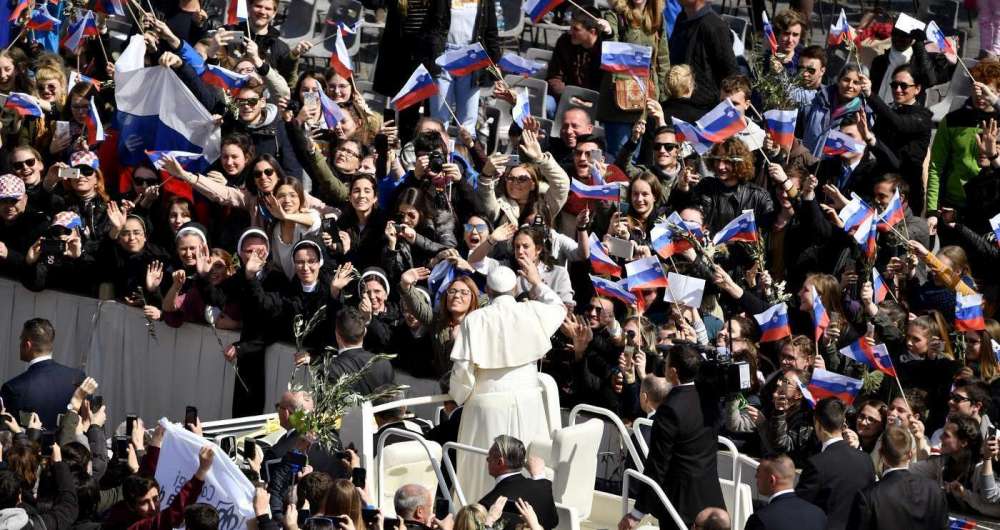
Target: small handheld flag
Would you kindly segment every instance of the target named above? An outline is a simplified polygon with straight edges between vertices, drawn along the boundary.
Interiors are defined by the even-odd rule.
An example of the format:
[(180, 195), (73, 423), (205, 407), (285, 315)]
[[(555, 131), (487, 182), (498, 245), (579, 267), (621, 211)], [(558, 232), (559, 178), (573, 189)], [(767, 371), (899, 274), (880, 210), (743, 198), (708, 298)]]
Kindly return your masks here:
[(87, 142), (90, 147), (106, 139), (105, 138), (105, 132), (93, 97), (89, 102), (88, 112), (85, 118), (85, 122)]
[(74, 54), (79, 53), (84, 38), (90, 36), (98, 36), (98, 29), (93, 17), (93, 12), (87, 11), (85, 15), (79, 20), (68, 27), (66, 35), (60, 40), (60, 45)]
[(763, 117), (765, 118), (769, 135), (774, 142), (783, 148), (790, 149), (794, 142), (795, 138), (794, 134), (798, 112), (795, 110), (784, 110), (774, 109), (763, 112)]
[(589, 240), (589, 249), (591, 269), (597, 274), (608, 275), (616, 277), (621, 277), (622, 272), (621, 268), (604, 250), (600, 242), (595, 234), (591, 233)]
[(835, 24), (830, 26), (830, 31), (828, 35), (828, 46), (836, 46), (842, 43), (853, 41), (855, 36), (853, 28), (849, 24), (844, 9), (842, 9)]
[(936, 23), (936, 22), (932, 20), (927, 25), (925, 29), (925, 33), (928, 40), (933, 43), (938, 48), (939, 52), (947, 56), (951, 60), (957, 57), (957, 52), (951, 42), (951, 41), (946, 38), (943, 32)]
[(601, 185), (590, 185), (584, 184), (574, 178), (570, 178), (570, 191), (575, 195), (583, 199), (604, 200), (609, 200), (614, 201), (618, 199), (622, 182), (614, 182)]
[(651, 256), (630, 262), (625, 265), (627, 277), (628, 290), (647, 289), (651, 289), (668, 286), (668, 280), (664, 272), (657, 256)]
[(878, 228), (879, 232), (888, 232), (891, 228), (900, 223), (904, 220), (904, 212), (898, 188), (897, 188), (884, 211), (879, 215)]
[(14, 110), (20, 116), (24, 117), (28, 116), (43, 117), (43, 111), (37, 100), (34, 97), (27, 94), (16, 92), (11, 92), (4, 104), (4, 108), (8, 108)]
[(346, 79), (350, 79), (353, 74), (353, 66), (344, 38), (343, 32), (338, 32), (335, 42), (334, 51), (330, 57), (330, 66), (337, 74)]
[(877, 304), (883, 303), (889, 292), (888, 286), (881, 275), (875, 267), (872, 267), (872, 271), (873, 301)]
[(862, 225), (867, 220), (875, 215), (875, 211), (860, 198), (856, 193), (852, 193), (852, 199), (838, 213), (838, 217), (844, 224), (844, 231), (850, 233)]
[(424, 65), (420, 64), (415, 70), (399, 92), (391, 101), (390, 103), (396, 111), (401, 111), (430, 97), (438, 94), (438, 87)]
[(762, 14), (763, 32), (765, 37), (770, 47), (772, 55), (776, 55), (778, 50), (778, 43), (772, 26), (767, 15), (766, 11), (762, 11), (761, 16)]
[(830, 318), (824, 306), (821, 298), (814, 285), (810, 285), (810, 290), (812, 309), (812, 317), (814, 325), (814, 340), (818, 340), (824, 334), (830, 323)]
[(50, 15), (45, 4), (42, 4), (33, 11), (26, 25), (27, 29), (38, 31), (54, 31), (58, 29), (61, 24), (60, 20)]
[(237, 73), (216, 65), (206, 64), (205, 69), (200, 76), (203, 82), (207, 84), (221, 89), (230, 94), (244, 86), (249, 79), (249, 76)]
[(601, 69), (610, 72), (631, 74), (638, 77), (648, 77), (652, 55), (652, 47), (613, 41), (603, 41), (601, 45)]
[(93, 7), (94, 12), (110, 15), (125, 16), (125, 9), (122, 4), (122, 0), (95, 0)]
[(896, 373), (886, 347), (884, 344), (875, 345), (871, 345), (865, 337), (861, 337), (849, 345), (839, 350), (839, 353), (859, 363), (864, 364), (873, 370), (881, 371), (890, 376), (895, 377)]
[(982, 305), (983, 301), (981, 294), (963, 295), (956, 292), (955, 331), (980, 331), (985, 330), (985, 323)]
[(525, 119), (531, 115), (530, 110), (530, 101), (528, 91), (526, 87), (519, 87), (515, 93), (516, 100), (512, 112), (514, 122), (523, 130), (525, 127)]
[(565, 0), (526, 0), (522, 6), (523, 11), (526, 13), (533, 23), (537, 24), (543, 17), (561, 4)]
[(506, 52), (497, 64), (502, 71), (510, 74), (521, 75), (527, 77), (537, 74), (545, 66), (544, 64), (521, 57), (511, 52)]
[(995, 237), (995, 243), (1000, 247), (1000, 212), (997, 215), (988, 220)]
[(692, 247), (691, 243), (682, 237), (671, 228), (672, 225), (691, 234), (695, 238), (703, 238), (704, 234), (700, 226), (695, 223), (684, 221), (675, 210), (667, 219), (666, 222), (654, 225), (650, 232), (651, 246), (655, 252), (663, 258), (668, 258), (674, 254), (682, 252)]
[(855, 398), (862, 388), (862, 381), (828, 371), (824, 369), (816, 368), (808, 385), (808, 388), (813, 398), (818, 401), (830, 397), (834, 397), (839, 399), (847, 405), (852, 404)]
[(628, 290), (623, 284), (626, 280), (622, 280), (617, 282), (606, 279), (599, 276), (589, 275), (590, 278), (597, 294), (603, 296), (616, 299), (628, 305), (635, 305), (637, 300), (635, 295)]
[(838, 156), (844, 154), (864, 154), (867, 145), (857, 141), (850, 136), (838, 130), (831, 130), (828, 133), (823, 145), (822, 152), (824, 156)]
[(680, 142), (688, 142), (698, 154), (702, 155), (709, 151), (713, 145), (713, 141), (704, 136), (698, 128), (696, 124), (690, 124), (676, 117), (671, 117), (675, 127), (677, 140)]
[(786, 304), (780, 303), (768, 308), (763, 313), (753, 315), (761, 330), (760, 342), (772, 342), (787, 337), (791, 336)]
[(728, 98), (722, 100), (719, 104), (695, 122), (702, 136), (715, 143), (720, 143), (732, 136), (744, 130), (747, 126), (745, 118)]
[(460, 77), (468, 75), (476, 71), (489, 67), (492, 63), (489, 56), (481, 43), (475, 41), (475, 43), (453, 50), (447, 51), (443, 54), (435, 59), (435, 64), (439, 65), (453, 77)]
[(757, 242), (758, 238), (753, 210), (744, 210), (742, 214), (732, 220), (725, 226), (713, 238), (713, 244), (718, 245), (732, 241)]
[(344, 118), (344, 113), (340, 106), (326, 95), (321, 89), (319, 92), (320, 105), (324, 120), (323, 126), (324, 125), (326, 129), (334, 129)]
[(242, 21), (248, 20), (248, 10), (246, 0), (228, 0), (227, 3), (226, 15), (224, 24), (230, 26), (239, 24)]
[(31, 4), (30, 0), (18, 0), (18, 2), (12, 11), (8, 21), (16, 21), (22, 14)]
[(165, 165), (164, 158), (168, 156), (176, 160), (180, 165), (186, 169), (190, 169), (197, 166), (203, 159), (203, 154), (183, 151), (160, 151), (146, 150), (145, 153), (154, 167), (158, 170), (163, 170)]

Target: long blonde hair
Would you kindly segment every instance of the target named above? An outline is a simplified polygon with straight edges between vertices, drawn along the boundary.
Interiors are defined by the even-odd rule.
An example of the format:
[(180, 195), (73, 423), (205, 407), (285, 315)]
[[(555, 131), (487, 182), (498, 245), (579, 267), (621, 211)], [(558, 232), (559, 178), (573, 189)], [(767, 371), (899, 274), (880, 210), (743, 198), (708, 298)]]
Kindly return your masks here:
[[(611, 5), (614, 12), (621, 15), (627, 23), (629, 27), (641, 27), (644, 32), (648, 34), (662, 31), (663, 27), (663, 20), (664, 0), (646, 0), (642, 7), (638, 8), (632, 5), (631, 0), (614, 0)], [(626, 28), (619, 27), (618, 34), (618, 40), (622, 40), (622, 35)]]

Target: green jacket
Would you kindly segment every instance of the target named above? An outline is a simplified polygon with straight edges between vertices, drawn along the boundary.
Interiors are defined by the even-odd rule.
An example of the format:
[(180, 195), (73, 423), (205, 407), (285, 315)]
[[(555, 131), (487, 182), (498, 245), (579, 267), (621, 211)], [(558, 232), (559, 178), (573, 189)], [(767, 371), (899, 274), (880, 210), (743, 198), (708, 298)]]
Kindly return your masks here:
[(926, 207), (928, 213), (937, 212), (941, 206), (965, 207), (966, 199), (964, 187), (967, 182), (979, 174), (977, 136), (981, 122), (995, 115), (965, 106), (948, 114), (940, 123), (931, 148), (931, 157), (928, 171)]
[[(602, 17), (609, 22), (612, 30), (612, 37), (605, 41), (616, 41), (654, 47), (652, 69), (654, 80), (653, 93), (646, 96), (661, 101), (667, 98), (666, 84), (667, 74), (670, 67), (670, 60), (668, 44), (661, 25), (658, 31), (658, 36), (644, 31), (641, 27), (620, 27), (619, 21), (626, 19), (613, 10), (607, 10), (602, 13)], [(615, 101), (614, 90), (614, 79), (631, 79), (633, 77), (627, 74), (614, 74), (605, 71), (602, 79), (598, 109), (598, 119), (603, 121), (634, 122), (641, 115), (641, 111), (626, 112), (619, 109)]]

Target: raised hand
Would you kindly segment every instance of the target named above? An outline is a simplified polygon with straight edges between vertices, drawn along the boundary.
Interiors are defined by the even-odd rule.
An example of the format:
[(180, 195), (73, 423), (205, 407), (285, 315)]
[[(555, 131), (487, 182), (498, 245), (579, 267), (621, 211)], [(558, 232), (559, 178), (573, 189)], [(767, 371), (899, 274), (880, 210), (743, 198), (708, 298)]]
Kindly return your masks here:
[(153, 292), (158, 289), (162, 281), (164, 272), (163, 265), (160, 261), (153, 261), (147, 266), (147, 270), (145, 278), (145, 288), (147, 292)]

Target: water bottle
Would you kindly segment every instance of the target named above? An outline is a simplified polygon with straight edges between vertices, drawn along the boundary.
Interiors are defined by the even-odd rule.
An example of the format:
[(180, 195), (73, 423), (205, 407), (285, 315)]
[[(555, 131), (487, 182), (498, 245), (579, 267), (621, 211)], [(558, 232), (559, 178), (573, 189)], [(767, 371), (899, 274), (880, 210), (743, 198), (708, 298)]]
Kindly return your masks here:
[(502, 32), (507, 30), (504, 17), (503, 12), (503, 8), (502, 4), (500, 0), (496, 0), (495, 2), (496, 18), (498, 31)]

